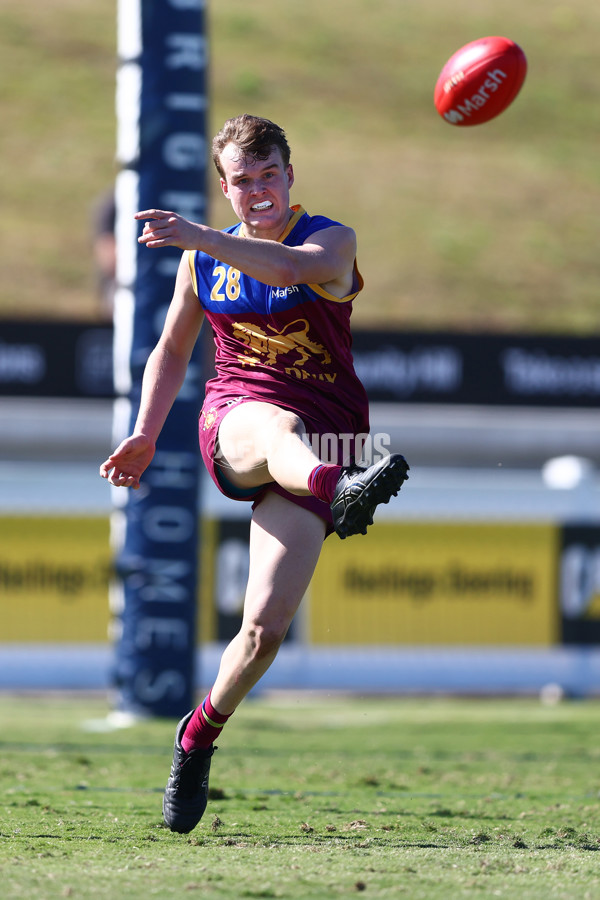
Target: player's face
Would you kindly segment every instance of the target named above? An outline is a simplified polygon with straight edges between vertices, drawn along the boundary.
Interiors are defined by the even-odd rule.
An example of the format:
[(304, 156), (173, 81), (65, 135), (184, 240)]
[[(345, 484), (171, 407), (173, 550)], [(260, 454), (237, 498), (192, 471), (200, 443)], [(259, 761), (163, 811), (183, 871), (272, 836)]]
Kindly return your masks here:
[(284, 229), (291, 215), (289, 204), (289, 192), (294, 180), (292, 165), (285, 166), (279, 148), (274, 148), (266, 160), (245, 159), (235, 144), (229, 143), (223, 150), (220, 159), (225, 176), (220, 181), (224, 195), (229, 199), (236, 214), (243, 223), (245, 231), (249, 236), (276, 239)]

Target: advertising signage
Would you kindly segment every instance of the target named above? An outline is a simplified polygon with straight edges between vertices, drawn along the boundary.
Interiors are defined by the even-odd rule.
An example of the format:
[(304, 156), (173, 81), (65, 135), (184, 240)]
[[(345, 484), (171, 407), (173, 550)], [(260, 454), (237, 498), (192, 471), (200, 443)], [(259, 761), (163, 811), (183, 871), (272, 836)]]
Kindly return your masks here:
[[(353, 345), (355, 366), (372, 402), (534, 406), (594, 408), (600, 404), (600, 338), (541, 335), (508, 335), (355, 330)], [(113, 392), (112, 326), (68, 322), (5, 322), (0, 322), (0, 396), (111, 397)]]

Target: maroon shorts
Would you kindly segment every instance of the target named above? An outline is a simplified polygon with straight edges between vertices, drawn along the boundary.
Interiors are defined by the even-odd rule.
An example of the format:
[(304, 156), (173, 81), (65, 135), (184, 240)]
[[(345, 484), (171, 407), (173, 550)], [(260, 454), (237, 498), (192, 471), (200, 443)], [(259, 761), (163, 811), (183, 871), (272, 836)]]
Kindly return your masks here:
[[(221, 493), (232, 499), (253, 502), (254, 509), (269, 491), (273, 491), (291, 502), (316, 514), (327, 523), (326, 535), (334, 531), (331, 510), (328, 504), (311, 495), (298, 496), (289, 492), (274, 481), (252, 489), (241, 489), (229, 483), (215, 461), (217, 436), (220, 424), (225, 415), (234, 407), (242, 403), (254, 401), (253, 397), (244, 395), (218, 400), (208, 394), (199, 418), (199, 444), (204, 463), (213, 481)], [(307, 432), (315, 434), (327, 434), (330, 429), (303, 416), (303, 421)], [(344, 462), (340, 457), (339, 463)]]

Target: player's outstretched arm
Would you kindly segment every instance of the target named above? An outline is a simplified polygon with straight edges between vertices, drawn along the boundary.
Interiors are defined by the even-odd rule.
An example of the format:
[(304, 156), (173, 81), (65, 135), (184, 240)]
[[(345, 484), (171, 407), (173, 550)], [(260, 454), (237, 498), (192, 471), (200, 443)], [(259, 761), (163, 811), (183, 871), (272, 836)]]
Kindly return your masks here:
[[(172, 245), (185, 250), (200, 250), (266, 284), (282, 287), (303, 283), (329, 285), (342, 297), (351, 280), (356, 254), (356, 235), (352, 228), (340, 225), (331, 226), (310, 236), (304, 244), (292, 247), (274, 240), (257, 240), (217, 230), (205, 225), (191, 222), (173, 212), (151, 209), (136, 213), (136, 219), (145, 220), (143, 233), (137, 240), (153, 250)], [(341, 286), (339, 292), (334, 288), (338, 282)]]
[(179, 269), (173, 299), (169, 308), (161, 338), (149, 357), (144, 373), (139, 411), (133, 433), (100, 465), (100, 475), (115, 486), (139, 488), (141, 476), (152, 460), (157, 439), (185, 377), (188, 365), (203, 319), (203, 312), (193, 289), (187, 259), (184, 253)]

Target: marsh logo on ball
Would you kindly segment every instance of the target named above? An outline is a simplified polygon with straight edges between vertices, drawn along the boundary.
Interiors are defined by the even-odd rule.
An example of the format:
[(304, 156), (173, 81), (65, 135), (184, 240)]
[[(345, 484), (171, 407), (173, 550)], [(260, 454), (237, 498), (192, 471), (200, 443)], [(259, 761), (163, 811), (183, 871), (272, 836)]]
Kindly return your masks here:
[[(500, 86), (508, 77), (507, 73), (500, 69), (487, 72), (487, 78), (475, 93), (470, 98), (466, 98), (461, 104), (457, 104), (457, 109), (452, 109), (445, 113), (443, 117), (452, 124), (458, 124), (462, 122), (465, 117), (469, 118), (483, 108)], [(453, 78), (445, 89), (448, 93), (457, 84), (464, 80), (462, 77), (458, 82)]]
[(461, 126), (481, 124), (497, 116), (509, 106), (517, 95), (524, 81), (527, 70), (527, 61), (521, 48), (515, 42), (503, 37), (487, 37), (469, 43), (456, 52), (445, 64), (435, 85), (434, 102), (438, 113), (450, 124)]
[(452, 110), (444, 114), (444, 118), (451, 124), (458, 124), (463, 121), (464, 117), (461, 113), (455, 110)]

